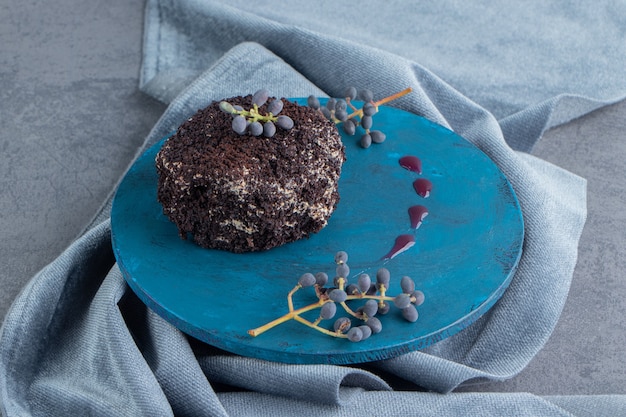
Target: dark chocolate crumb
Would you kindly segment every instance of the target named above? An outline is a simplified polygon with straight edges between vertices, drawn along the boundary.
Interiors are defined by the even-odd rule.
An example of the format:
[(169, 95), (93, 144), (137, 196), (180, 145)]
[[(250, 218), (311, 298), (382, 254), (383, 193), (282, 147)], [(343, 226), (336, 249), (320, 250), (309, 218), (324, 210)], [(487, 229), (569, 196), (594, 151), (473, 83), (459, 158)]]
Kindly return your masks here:
[[(181, 238), (185, 239), (189, 236), (202, 247), (226, 250), (239, 253), (265, 250), (307, 237), (324, 228), (339, 199), (337, 185), (345, 157), (344, 147), (334, 124), (312, 109), (284, 100), (284, 107), (281, 113), (290, 116), (296, 124), (289, 132), (279, 129), (273, 137), (239, 135), (231, 130), (231, 116), (219, 110), (219, 103), (215, 102), (195, 114), (179, 127), (175, 135), (168, 139), (156, 157), (156, 165), (159, 178), (157, 197), (163, 208), (163, 212), (178, 228)], [(233, 105), (251, 106), (251, 96), (226, 99)]]

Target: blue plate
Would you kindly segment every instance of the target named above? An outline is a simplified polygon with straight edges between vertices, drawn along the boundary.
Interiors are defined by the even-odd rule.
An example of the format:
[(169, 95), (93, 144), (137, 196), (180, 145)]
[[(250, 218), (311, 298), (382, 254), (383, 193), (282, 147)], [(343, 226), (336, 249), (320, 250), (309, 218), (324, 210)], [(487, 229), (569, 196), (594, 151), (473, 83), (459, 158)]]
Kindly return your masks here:
[[(518, 201), (507, 179), (485, 154), (457, 134), (414, 114), (383, 106), (374, 118), (374, 128), (386, 132), (387, 140), (363, 150), (357, 143), (359, 136), (343, 136), (347, 157), (339, 183), (340, 201), (326, 228), (309, 238), (260, 253), (237, 254), (201, 248), (178, 237), (177, 229), (163, 214), (156, 197), (157, 176), (153, 159), (164, 141), (148, 149), (133, 165), (121, 183), (114, 198), (111, 217), (113, 246), (119, 266), (131, 288), (153, 310), (182, 331), (209, 344), (237, 354), (279, 362), (349, 364), (383, 359), (421, 349), (458, 332), (476, 320), (498, 300), (509, 284), (521, 255), (523, 239), (523, 221)], [(348, 251), (351, 281), (364, 271), (374, 277), (378, 268), (385, 266), (391, 273), (390, 294), (400, 293), (400, 277), (410, 275), (427, 299), (418, 309), (420, 318), (414, 323), (406, 322), (395, 307), (381, 319), (383, 330), (358, 344), (325, 335), (292, 319), (256, 337), (246, 332), (287, 313), (287, 295), (303, 273), (323, 271), (334, 277), (334, 254), (340, 250)], [(407, 208), (422, 204), (430, 212), (418, 229), (411, 227)], [(391, 259), (386, 259), (398, 236), (410, 236), (414, 245)], [(294, 297), (295, 308), (317, 301), (312, 288), (299, 290)], [(403, 156), (417, 156), (423, 165), (421, 174), (402, 167), (399, 162)], [(416, 193), (413, 182), (421, 177), (432, 183), (431, 195), (425, 199)], [(305, 316), (311, 321), (317, 317), (317, 311)], [(321, 324), (330, 329), (332, 320)], [(306, 99), (294, 99), (302, 104)]]

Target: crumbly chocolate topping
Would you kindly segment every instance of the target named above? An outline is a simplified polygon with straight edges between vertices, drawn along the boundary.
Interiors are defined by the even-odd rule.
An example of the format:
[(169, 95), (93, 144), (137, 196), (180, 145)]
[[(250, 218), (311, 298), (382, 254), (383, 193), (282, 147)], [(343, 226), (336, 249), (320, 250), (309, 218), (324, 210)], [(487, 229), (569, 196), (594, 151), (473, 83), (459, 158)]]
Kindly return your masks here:
[[(283, 99), (284, 105), (282, 113), (291, 117), (296, 124), (290, 131), (279, 129), (273, 137), (239, 135), (231, 130), (232, 117), (219, 110), (219, 103), (215, 102), (195, 114), (180, 126), (175, 134), (167, 140), (157, 155), (158, 188), (157, 197), (163, 208), (164, 214), (178, 227), (181, 238), (191, 237), (199, 246), (238, 252), (265, 250), (306, 237), (321, 230), (327, 223), (339, 199), (337, 185), (345, 157), (344, 147), (334, 124), (314, 110)], [(251, 108), (251, 96), (226, 99), (230, 104)]]

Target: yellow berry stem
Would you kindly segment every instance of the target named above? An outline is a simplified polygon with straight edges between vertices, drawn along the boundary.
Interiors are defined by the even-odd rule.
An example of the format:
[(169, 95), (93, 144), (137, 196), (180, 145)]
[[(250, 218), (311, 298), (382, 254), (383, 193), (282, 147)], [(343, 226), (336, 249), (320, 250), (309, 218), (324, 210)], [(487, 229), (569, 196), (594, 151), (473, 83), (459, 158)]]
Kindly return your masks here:
[(340, 304), (346, 312), (356, 318), (360, 318), (360, 316), (356, 313), (347, 305), (345, 301), (343, 302), (340, 303)]
[(358, 295), (348, 295), (346, 301), (362, 299), (373, 299), (379, 301), (393, 301), (394, 297), (387, 296), (383, 295), (370, 295), (360, 294)]
[[(321, 321), (319, 318), (313, 323), (299, 316), (301, 314), (321, 307), (328, 302), (333, 302), (329, 299), (320, 299), (319, 301), (296, 310), (293, 309), (292, 302), (290, 305), (290, 311), (284, 315), (257, 328), (248, 330), (248, 334), (255, 337), (270, 329), (290, 320), (293, 319), (309, 326), (315, 328), (323, 333), (327, 333), (332, 335), (336, 335), (336, 332), (331, 332), (316, 325)], [(394, 297), (384, 296), (385, 288), (381, 286), (381, 295), (366, 295), (362, 294), (358, 295), (348, 295), (346, 301), (362, 299), (373, 299), (378, 301), (382, 304), (383, 301), (393, 301)], [(360, 319), (360, 317), (344, 302), (340, 303), (340, 304), (348, 314)], [(291, 295), (297, 290), (298, 286), (296, 286), (290, 293), (288, 300), (291, 302)]]
[(248, 332), (251, 336), (255, 337), (274, 327), (287, 321), (293, 319), (297, 317), (301, 314), (315, 309), (320, 307), (327, 302), (330, 302), (330, 300), (319, 301), (298, 309), (289, 311), (289, 312), (282, 316), (257, 328), (249, 330)]
[[(411, 87), (408, 88), (377, 101), (373, 102), (374, 106), (377, 108), (382, 105), (408, 94), (413, 91)], [(362, 109), (356, 109), (354, 106), (350, 105), (351, 108), (356, 110), (347, 117), (350, 118), (357, 117), (362, 117), (363, 113)]]
[(264, 115), (259, 112), (258, 105), (254, 104), (250, 110), (237, 110), (232, 114), (236, 114), (244, 116), (248, 120), (252, 122), (258, 121), (265, 122), (272, 121), (270, 122), (275, 122), (279, 119), (270, 112)]
[(379, 296), (383, 298), (381, 299), (379, 299), (379, 306), (382, 306), (383, 304), (383, 299), (386, 299), (390, 297), (386, 297), (386, 288), (384, 284), (380, 284), (379, 291), (381, 295)]
[(299, 284), (297, 284), (288, 294), (287, 298), (288, 304), (288, 308), (290, 312), (294, 312), (292, 311), (294, 310), (292, 297), (295, 292), (299, 290), (299, 289), (303, 287)]
[(354, 111), (358, 111), (358, 107), (357, 109), (351, 102), (350, 98), (346, 98), (346, 102), (349, 107)]
[(374, 105), (377, 107), (386, 103), (392, 101), (401, 97), (408, 94), (413, 91), (411, 87), (409, 87), (405, 89), (392, 95), (375, 102), (374, 101)]
[(293, 317), (293, 319), (305, 325), (321, 332), (330, 336), (343, 338), (347, 338), (347, 335), (337, 332), (328, 330), (324, 328), (320, 327), (316, 324), (309, 321), (297, 315)]
[(344, 286), (345, 286), (346, 279), (342, 277), (339, 277), (337, 280), (338, 289), (340, 290), (344, 290)]

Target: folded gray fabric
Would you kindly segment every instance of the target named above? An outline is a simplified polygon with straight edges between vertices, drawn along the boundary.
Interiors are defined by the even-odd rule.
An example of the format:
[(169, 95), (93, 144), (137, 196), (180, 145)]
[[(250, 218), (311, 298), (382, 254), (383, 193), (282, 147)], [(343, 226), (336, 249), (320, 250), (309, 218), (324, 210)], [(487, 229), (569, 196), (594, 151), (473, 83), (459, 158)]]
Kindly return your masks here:
[[(483, 67), (496, 68), (511, 53), (497, 42), (519, 38), (496, 31), (493, 43), (471, 47), (458, 36), (443, 36), (443, 31), (418, 30), (419, 13), (453, 28), (467, 20), (484, 19), (484, 9), (459, 3), (453, 15), (439, 4), (436, 10), (401, 14), (409, 6), (382, 1), (369, 16), (352, 21), (354, 5), (336, 6), (331, 10), (311, 4), (276, 6), (256, 4), (254, 12), (244, 11), (250, 3), (229, 2), (239, 8), (215, 2), (151, 0), (147, 4), (142, 89), (171, 104), (148, 137), (143, 149), (159, 140), (199, 108), (214, 100), (264, 87), (279, 96), (336, 95), (347, 85), (370, 88), (380, 97), (411, 86), (415, 92), (393, 104), (455, 130), (484, 151), (510, 179), (521, 204), (526, 228), (524, 251), (511, 286), (492, 310), (469, 328), (422, 351), (360, 367), (279, 364), (232, 355), (190, 339), (145, 307), (126, 285), (110, 250), (109, 200), (80, 239), (29, 283), (8, 313), (0, 335), (0, 400), (6, 415), (347, 415), (419, 414), (430, 415), (626, 415), (626, 401), (622, 396), (540, 397), (529, 394), (469, 394), (449, 393), (461, 383), (478, 379), (501, 380), (515, 376), (544, 345), (558, 319), (567, 294), (576, 258), (577, 244), (585, 219), (585, 180), (525, 153), (548, 127), (625, 96), (620, 77), (625, 51), (605, 51), (606, 57), (622, 63), (599, 80), (556, 73), (529, 88), (522, 75), (503, 71), (490, 75)], [(520, 35), (532, 33), (533, 24), (525, 24), (520, 17), (535, 17), (546, 32), (539, 31), (532, 39), (551, 40), (544, 26), (565, 19), (566, 3), (550, 2), (551, 10), (527, 11), (513, 2), (499, 9), (510, 11), (494, 30), (515, 23)], [(434, 392), (394, 392), (382, 375), (392, 375)], [(528, 66), (545, 62), (544, 43), (534, 47), (528, 40)], [(601, 28), (609, 40), (620, 36), (617, 23)], [(574, 57), (554, 56), (553, 69)], [(574, 14), (560, 25), (566, 29), (579, 20)], [(587, 57), (585, 52), (567, 48), (561, 53)], [(375, 30), (363, 28), (369, 22)]]
[[(346, 85), (380, 86), (380, 94), (391, 93), (405, 80), (441, 89), (442, 83), (423, 76), (430, 71), (497, 118), (506, 138), (513, 148), (528, 151), (545, 129), (573, 119), (594, 109), (623, 99), (626, 92), (622, 76), (626, 63), (626, 44), (624, 37), (626, 5), (619, 2), (603, 1), (599, 3), (573, 4), (565, 0), (554, 0), (531, 5), (513, 1), (499, 2), (475, 1), (470, 4), (452, 0), (436, 2), (375, 1), (359, 7), (349, 3), (293, 1), (278, 6), (268, 2), (256, 3), (252, 8), (246, 0), (196, 2), (190, 1), (161, 0), (148, 2), (146, 40), (140, 83), (146, 92), (168, 103), (192, 80), (233, 47), (244, 41), (257, 42), (277, 54), (296, 70), (332, 96), (339, 96)], [(458, 103), (441, 101), (438, 97), (420, 97), (425, 101), (446, 112), (449, 119)], [(436, 113), (425, 116), (444, 125)]]

